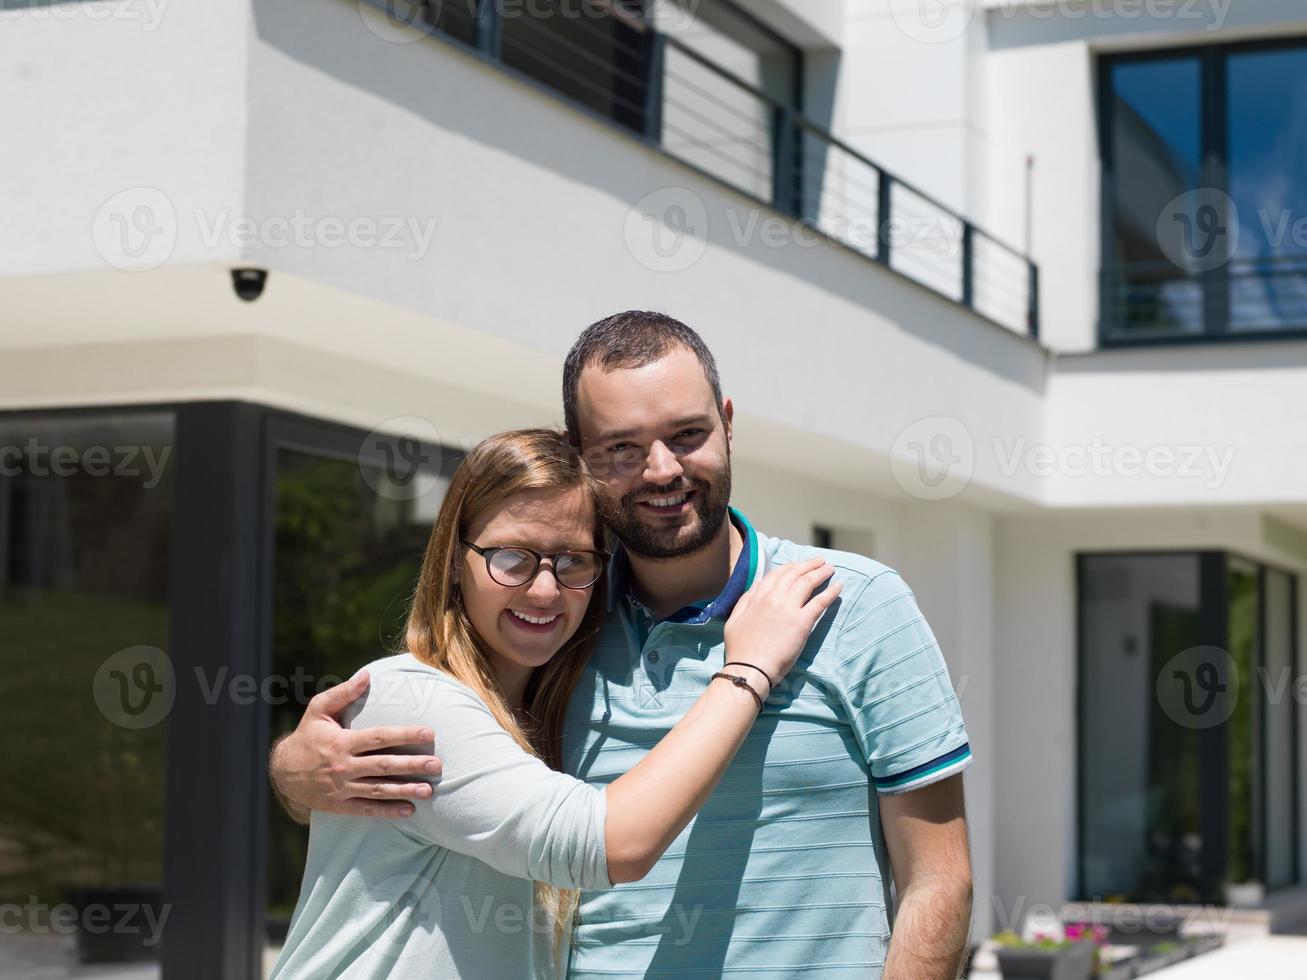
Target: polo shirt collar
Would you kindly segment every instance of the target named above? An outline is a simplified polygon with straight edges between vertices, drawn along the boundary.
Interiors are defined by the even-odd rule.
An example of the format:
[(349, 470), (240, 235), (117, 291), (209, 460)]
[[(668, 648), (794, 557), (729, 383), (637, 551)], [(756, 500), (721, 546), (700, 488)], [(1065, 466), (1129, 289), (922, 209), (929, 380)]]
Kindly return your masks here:
[[(743, 541), (743, 548), (722, 591), (716, 597), (699, 601), (683, 607), (667, 617), (664, 621), (688, 624), (702, 624), (714, 619), (726, 620), (737, 602), (765, 569), (766, 559), (758, 534), (744, 515), (733, 507), (728, 507), (728, 517), (740, 531)], [(634, 595), (629, 563), (624, 548), (618, 544), (609, 567), (608, 578), (609, 610), (618, 598), (638, 606)]]

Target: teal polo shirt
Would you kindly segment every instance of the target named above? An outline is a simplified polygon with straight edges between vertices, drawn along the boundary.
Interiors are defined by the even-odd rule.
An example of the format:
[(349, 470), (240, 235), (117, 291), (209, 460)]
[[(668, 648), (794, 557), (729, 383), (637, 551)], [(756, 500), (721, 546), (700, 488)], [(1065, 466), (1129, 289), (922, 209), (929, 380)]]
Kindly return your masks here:
[(729, 513), (745, 545), (721, 594), (656, 621), (631, 594), (628, 565), (619, 550), (610, 570), (610, 606), (597, 646), (570, 702), (564, 735), (564, 767), (589, 783), (606, 784), (631, 769), (680, 720), (725, 662), (723, 627), (736, 601), (758, 577), (776, 566), (820, 555), (833, 564), (844, 589), (838, 602), (823, 616), (787, 678), (780, 682), (715, 792), (645, 879), (583, 894), (568, 974), (573, 979), (622, 977), (877, 978), (884, 965), (892, 919), (891, 872), (879, 820), (876, 794), (905, 793), (961, 771), (972, 762), (967, 735), (941, 652), (910, 591), (895, 571), (863, 556), (811, 547), (759, 534), (733, 507)]

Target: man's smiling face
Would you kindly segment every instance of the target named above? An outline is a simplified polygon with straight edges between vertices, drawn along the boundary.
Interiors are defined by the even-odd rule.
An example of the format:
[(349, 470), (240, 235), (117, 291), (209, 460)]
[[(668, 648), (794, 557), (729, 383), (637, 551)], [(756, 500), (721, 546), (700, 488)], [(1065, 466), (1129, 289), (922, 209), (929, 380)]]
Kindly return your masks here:
[(651, 558), (671, 558), (695, 552), (711, 541), (725, 522), (731, 489), (730, 454), (732, 406), (728, 399), (719, 414), (713, 389), (697, 356), (687, 348), (676, 344), (664, 356), (642, 367), (608, 368), (593, 363), (582, 369), (577, 390), (577, 412), (582, 451), (604, 486), (604, 518), (629, 552)]

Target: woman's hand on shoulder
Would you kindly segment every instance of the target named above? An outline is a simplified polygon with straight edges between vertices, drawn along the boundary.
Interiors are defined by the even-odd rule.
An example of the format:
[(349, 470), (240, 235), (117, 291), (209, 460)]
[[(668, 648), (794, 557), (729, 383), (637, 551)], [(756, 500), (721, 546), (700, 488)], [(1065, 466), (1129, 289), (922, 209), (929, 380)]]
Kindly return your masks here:
[[(769, 572), (737, 601), (725, 627), (726, 660), (749, 663), (768, 673), (776, 682), (790, 670), (819, 619), (839, 596), (842, 583), (830, 581), (835, 568), (820, 557), (787, 564)], [(821, 592), (815, 591), (829, 582)]]

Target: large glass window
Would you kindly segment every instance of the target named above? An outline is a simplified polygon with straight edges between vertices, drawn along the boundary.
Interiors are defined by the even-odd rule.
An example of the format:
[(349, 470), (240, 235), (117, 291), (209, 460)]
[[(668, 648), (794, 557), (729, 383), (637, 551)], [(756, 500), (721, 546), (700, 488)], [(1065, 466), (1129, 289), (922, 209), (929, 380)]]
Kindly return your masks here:
[[(287, 696), (272, 701), (270, 733), (273, 740), (295, 728), (309, 696), (354, 674), (364, 663), (403, 649), (403, 628), (422, 556), (446, 488), (431, 451), (422, 468), (401, 439), (389, 469), (381, 458), (375, 464), (286, 447), (275, 452), (274, 546), (272, 676), (291, 680)], [(270, 942), (279, 947), (300, 891), (308, 831), (290, 821), (275, 801), (270, 799), (267, 908)]]
[(1104, 302), (1113, 303), (1111, 314), (1126, 328), (1193, 334), (1203, 330), (1202, 286), (1199, 277), (1167, 257), (1180, 253), (1192, 214), (1185, 212), (1164, 221), (1163, 214), (1183, 193), (1201, 184), (1202, 158), (1200, 61), (1194, 56), (1155, 61), (1123, 63), (1113, 68), (1112, 139), (1113, 173), (1130, 177), (1111, 181), (1113, 218), (1115, 230), (1113, 262), (1120, 276)]
[(1152, 902), (1221, 902), (1225, 883), (1260, 883), (1272, 890), (1297, 882), (1298, 858), (1294, 841), (1298, 790), (1294, 754), (1299, 709), (1293, 695), (1296, 578), (1232, 555), (1213, 553), (1083, 555), (1079, 565), (1080, 661), (1079, 684), (1080, 898)]
[(1307, 326), (1307, 46), (1284, 49), (1257, 50), (1230, 55), (1227, 65), (1228, 113), (1228, 189), (1239, 223), (1238, 239), (1230, 269), (1230, 329), (1241, 333)]
[[(163, 846), (165, 719), (168, 712), (169, 558), (173, 504), (174, 419), (170, 413), (0, 416), (0, 720), (0, 898), (9, 913), (0, 932), (0, 976), (75, 976), (77, 963), (156, 958), (165, 921), (160, 898)], [(119, 905), (132, 910), (132, 928), (104, 929), (102, 922), (120, 920)], [(157, 966), (145, 965), (132, 976), (157, 976)]]
[(1307, 45), (1300, 41), (1110, 57), (1103, 60), (1104, 240), (1102, 322), (1104, 341), (1263, 334), (1307, 330), (1307, 75)]
[(1199, 901), (1205, 893), (1202, 869), (1202, 772), (1199, 731), (1168, 714), (1154, 692), (1154, 680), (1172, 658), (1200, 644), (1200, 565), (1197, 555), (1093, 556), (1083, 560), (1081, 570), (1081, 813), (1082, 894), (1086, 897), (1118, 896), (1136, 901)]

